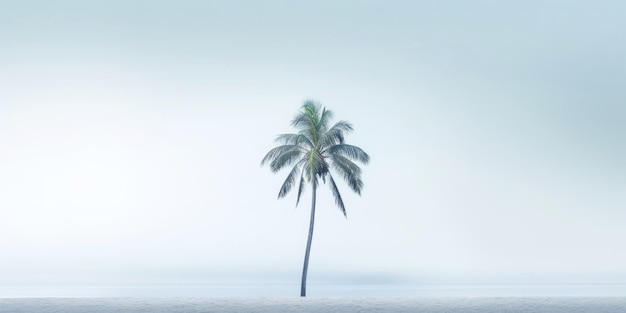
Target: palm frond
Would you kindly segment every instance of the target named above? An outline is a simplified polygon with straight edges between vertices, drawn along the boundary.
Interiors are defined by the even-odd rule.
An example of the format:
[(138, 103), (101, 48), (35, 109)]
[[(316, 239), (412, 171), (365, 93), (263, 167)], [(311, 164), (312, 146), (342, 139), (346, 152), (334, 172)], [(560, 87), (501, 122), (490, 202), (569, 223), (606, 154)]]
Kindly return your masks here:
[(323, 135), (321, 141), (321, 148), (324, 149), (331, 146), (338, 144), (343, 144), (345, 135), (353, 130), (352, 125), (345, 121), (339, 121), (326, 131)]
[(280, 134), (276, 136), (275, 141), (276, 143), (294, 145), (298, 142), (298, 137), (302, 137), (301, 136), (300, 134), (286, 133), (284, 134)]
[(332, 175), (328, 175), (329, 177), (329, 184), (335, 200), (336, 205), (337, 205), (347, 219), (347, 214), (345, 208), (341, 195), (333, 178)]
[(321, 116), (319, 110), (320, 108), (318, 104), (314, 103), (306, 108), (308, 117), (309, 123), (307, 130), (311, 139), (315, 146), (317, 146), (321, 134), (323, 130), (320, 121)]
[(294, 145), (309, 147), (313, 147), (313, 146), (310, 140), (305, 135), (300, 133), (296, 134), (295, 134), (289, 133), (291, 134), (281, 134), (276, 137), (275, 142), (283, 144)]
[(319, 126), (318, 130), (321, 134), (325, 133), (328, 129), (328, 126), (330, 122), (334, 115), (333, 111), (324, 108), (321, 113), (319, 119), (319, 123), (318, 121)]
[(307, 162), (304, 165), (305, 176), (307, 181), (313, 185), (317, 187), (318, 178), (321, 178), (329, 172), (329, 166), (325, 159), (315, 150), (310, 150), (305, 157)]
[(303, 192), (305, 187), (304, 172), (304, 168), (302, 168), (300, 177), (300, 181), (298, 191), (296, 204), (296, 208), (299, 203), (302, 193)]
[(352, 124), (349, 122), (341, 120), (342, 121), (339, 121), (332, 126), (331, 129), (338, 129), (345, 133), (346, 134), (351, 132), (354, 130)]
[(310, 129), (314, 127), (318, 120), (319, 112), (318, 114), (319, 108), (319, 104), (318, 104), (311, 100), (307, 100), (301, 107), (300, 110), (292, 120), (291, 125), (296, 128), (301, 130), (306, 129)]
[(305, 129), (307, 121), (307, 116), (305, 113), (301, 112), (300, 112), (292, 119), (291, 124), (294, 128), (299, 129)]
[(316, 150), (309, 150), (307, 157), (307, 165), (313, 176), (314, 175), (322, 176), (328, 173), (329, 165), (321, 154)]
[(353, 191), (360, 195), (363, 187), (363, 183), (361, 179), (361, 171), (360, 167), (353, 162), (347, 158), (340, 155), (331, 155), (333, 167), (343, 178)]
[(299, 171), (304, 160), (300, 160), (302, 161), (297, 162), (292, 169), (288, 175), (281, 188), (278, 195), (278, 198), (281, 198), (285, 196), (291, 189), (295, 183), (295, 178)]
[(288, 150), (284, 151), (275, 157), (270, 163), (270, 169), (274, 172), (278, 172), (283, 168), (292, 164), (299, 159), (303, 155), (302, 151), (299, 147), (295, 146), (295, 147)]
[(265, 165), (266, 163), (274, 161), (275, 159), (284, 153), (293, 149), (298, 149), (300, 148), (296, 145), (290, 144), (285, 144), (287, 145), (282, 145), (274, 148), (269, 151), (262, 160), (261, 162), (261, 166)]
[(368, 154), (366, 153), (359, 147), (343, 143), (341, 144), (337, 144), (330, 147), (325, 150), (325, 154), (332, 155), (340, 155), (346, 157), (350, 159), (357, 160), (364, 164), (368, 163), (370, 159)]

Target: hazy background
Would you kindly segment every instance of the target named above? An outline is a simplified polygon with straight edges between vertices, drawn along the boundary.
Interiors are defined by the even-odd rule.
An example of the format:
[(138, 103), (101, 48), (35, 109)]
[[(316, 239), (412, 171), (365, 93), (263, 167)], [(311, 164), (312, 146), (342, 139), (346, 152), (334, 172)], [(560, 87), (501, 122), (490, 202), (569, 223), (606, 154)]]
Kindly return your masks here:
[(306, 98), (316, 99), (356, 126), (348, 140), (371, 154), (372, 163), (364, 168), (365, 189), (361, 198), (350, 193), (346, 185), (340, 185), (348, 211), (347, 221), (333, 204), (329, 189), (319, 191), (318, 214), (309, 272), (311, 283), (426, 283), (497, 282), (501, 283), (626, 282), (626, 35), (626, 3), (617, 1), (331, 1), (99, 1), (0, 1), (0, 284), (205, 283), (298, 283), (304, 254), (310, 204), (308, 194), (296, 210), (294, 194), (280, 201), (275, 198), (287, 172), (276, 175), (258, 165), (277, 134), (291, 131), (289, 121)]

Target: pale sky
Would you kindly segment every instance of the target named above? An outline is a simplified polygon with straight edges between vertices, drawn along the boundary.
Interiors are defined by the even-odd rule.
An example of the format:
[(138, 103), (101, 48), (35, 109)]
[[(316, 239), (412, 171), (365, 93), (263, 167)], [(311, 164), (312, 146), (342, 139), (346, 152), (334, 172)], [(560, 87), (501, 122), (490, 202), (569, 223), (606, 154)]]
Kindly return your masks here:
[(626, 3), (619, 1), (263, 1), (106, 1), (2, 1), (0, 10), (0, 284), (114, 283), (299, 282), (309, 217), (309, 195), (294, 210), (295, 194), (277, 201), (278, 190), (287, 173), (274, 174), (259, 164), (277, 134), (291, 132), (289, 122), (305, 99), (318, 99), (341, 119), (354, 123), (355, 131), (346, 140), (370, 153), (371, 163), (365, 167), (363, 196), (352, 195), (346, 185), (340, 185), (349, 219), (334, 206), (329, 188), (320, 189), (309, 275), (309, 283), (446, 282), (626, 282), (626, 36)]

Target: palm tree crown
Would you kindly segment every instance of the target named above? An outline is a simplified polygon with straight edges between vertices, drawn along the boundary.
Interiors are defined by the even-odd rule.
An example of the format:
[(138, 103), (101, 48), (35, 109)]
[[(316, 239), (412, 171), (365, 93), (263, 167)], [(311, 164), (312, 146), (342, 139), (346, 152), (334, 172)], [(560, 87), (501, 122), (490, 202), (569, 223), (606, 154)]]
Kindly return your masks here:
[(325, 184), (328, 180), (336, 204), (345, 216), (347, 216), (343, 200), (335, 182), (331, 169), (342, 177), (351, 189), (360, 195), (363, 187), (363, 182), (361, 178), (361, 168), (354, 162), (369, 163), (369, 156), (361, 148), (345, 143), (344, 136), (353, 131), (352, 125), (345, 121), (339, 121), (329, 128), (329, 123), (333, 116), (332, 111), (324, 109), (318, 102), (306, 101), (291, 123), (298, 133), (282, 134), (275, 139), (280, 145), (270, 150), (262, 160), (261, 165), (268, 164), (273, 172), (277, 172), (284, 168), (293, 166), (282, 186), (278, 194), (278, 198), (284, 197), (294, 186), (298, 177), (299, 183), (296, 203), (297, 207), (306, 182), (310, 183), (315, 190), (321, 179)]

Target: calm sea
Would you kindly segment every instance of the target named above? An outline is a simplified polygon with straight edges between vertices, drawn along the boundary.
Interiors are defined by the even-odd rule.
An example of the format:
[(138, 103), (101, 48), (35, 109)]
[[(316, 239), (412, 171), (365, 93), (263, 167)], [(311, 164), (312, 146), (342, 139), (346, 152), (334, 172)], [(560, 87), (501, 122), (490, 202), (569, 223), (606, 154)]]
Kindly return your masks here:
[[(626, 284), (592, 284), (570, 285), (364, 285), (327, 285), (313, 284), (308, 286), (307, 295), (315, 297), (626, 297)], [(223, 297), (299, 297), (299, 285), (231, 285), (95, 285), (73, 286), (54, 285), (42, 286), (0, 286), (0, 298), (59, 297), (83, 297), (87, 298), (94, 297)]]

